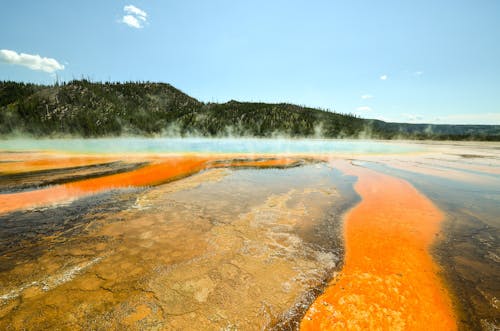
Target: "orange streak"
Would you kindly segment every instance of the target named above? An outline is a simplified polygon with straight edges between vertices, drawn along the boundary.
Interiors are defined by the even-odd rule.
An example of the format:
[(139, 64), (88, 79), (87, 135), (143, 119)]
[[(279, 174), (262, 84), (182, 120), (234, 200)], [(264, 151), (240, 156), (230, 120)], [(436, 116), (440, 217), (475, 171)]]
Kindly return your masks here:
[(47, 158), (32, 160), (23, 160), (16, 162), (0, 163), (0, 173), (16, 173), (36, 171), (42, 170), (57, 169), (69, 167), (87, 166), (95, 164), (117, 161), (117, 158), (105, 157), (85, 157), (59, 157)]
[(1, 202), (0, 207), (0, 213), (8, 212), (19, 209), (45, 205), (52, 203), (59, 203), (74, 198), (92, 194), (106, 190), (130, 187), (138, 187), (158, 184), (182, 176), (201, 170), (206, 160), (201, 158), (179, 158), (173, 157), (168, 159), (127, 173), (123, 173), (64, 184), (33, 191), (0, 195)]
[(156, 159), (154, 163), (134, 171), (96, 178), (73, 182), (37, 190), (33, 191), (9, 194), (0, 194), (0, 213), (4, 213), (22, 209), (68, 201), (75, 198), (93, 194), (107, 190), (131, 187), (139, 187), (156, 185), (195, 173), (204, 169), (225, 167), (230, 166), (258, 166), (262, 167), (271, 166), (284, 166), (296, 162), (296, 160), (287, 158), (258, 161), (243, 161), (233, 162), (229, 159), (227, 163), (220, 164), (206, 162), (216, 160), (212, 157), (173, 156), (166, 158)]
[(301, 323), (301, 330), (456, 330), (457, 328), (450, 299), (437, 274), (438, 270), (427, 250), (439, 231), (439, 224), (443, 217), (442, 213), (425, 197), (407, 182), (366, 169), (338, 162), (339, 169), (359, 177), (355, 187), (363, 200), (347, 215), (344, 228), (346, 249), (345, 264), (340, 274), (329, 286), (323, 294), (316, 299), (307, 312)]
[(220, 164), (213, 167), (257, 167), (261, 168), (272, 167), (285, 167), (290, 165), (297, 161), (296, 159), (288, 158), (279, 158), (277, 159), (251, 160), (237, 161), (228, 160), (228, 162)]

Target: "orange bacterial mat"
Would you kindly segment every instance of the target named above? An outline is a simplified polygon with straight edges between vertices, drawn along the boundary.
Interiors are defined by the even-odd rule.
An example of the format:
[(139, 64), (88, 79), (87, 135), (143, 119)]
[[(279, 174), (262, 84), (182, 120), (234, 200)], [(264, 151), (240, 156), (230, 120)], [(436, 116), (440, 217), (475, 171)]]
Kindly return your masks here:
[[(1, 194), (0, 213), (12, 212), (16, 210), (70, 201), (75, 198), (93, 194), (107, 190), (131, 187), (140, 187), (156, 185), (187, 176), (205, 169), (225, 167), (260, 167), (287, 166), (292, 165), (298, 161), (292, 158), (253, 159), (233, 161), (232, 159), (217, 158), (210, 156), (203, 157), (185, 156), (173, 156), (153, 160), (150, 164), (141, 168), (128, 172), (68, 183), (26, 192), (6, 194)], [(64, 158), (62, 162), (74, 164)], [(224, 161), (219, 163), (213, 161)]]
[(439, 232), (439, 225), (444, 215), (425, 197), (407, 182), (341, 161), (334, 163), (342, 172), (359, 177), (355, 187), (362, 200), (356, 207), (347, 214), (344, 227), (346, 250), (345, 263), (342, 270), (325, 291), (310, 307), (301, 322), (301, 330), (456, 330), (457, 328), (450, 299), (437, 274), (439, 270), (427, 250)]

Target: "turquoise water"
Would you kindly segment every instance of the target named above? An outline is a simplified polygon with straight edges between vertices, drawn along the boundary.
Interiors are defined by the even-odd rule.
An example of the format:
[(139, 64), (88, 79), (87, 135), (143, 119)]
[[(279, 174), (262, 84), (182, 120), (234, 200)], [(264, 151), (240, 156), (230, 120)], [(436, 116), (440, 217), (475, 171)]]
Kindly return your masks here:
[(380, 154), (414, 152), (422, 150), (422, 147), (408, 144), (365, 140), (340, 140), (318, 139), (223, 139), (196, 138), (101, 138), (97, 139), (18, 139), (0, 140), (0, 151), (55, 151), (85, 153), (181, 153), (185, 152), (206, 153), (297, 153), (360, 154), (373, 153)]

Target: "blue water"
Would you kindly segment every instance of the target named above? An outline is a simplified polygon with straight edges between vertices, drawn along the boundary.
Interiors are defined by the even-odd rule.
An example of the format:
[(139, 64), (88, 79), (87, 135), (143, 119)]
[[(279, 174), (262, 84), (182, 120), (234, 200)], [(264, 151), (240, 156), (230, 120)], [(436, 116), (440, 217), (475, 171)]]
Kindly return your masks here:
[(85, 153), (182, 153), (186, 152), (205, 153), (290, 153), (364, 154), (380, 154), (414, 152), (422, 150), (420, 146), (408, 144), (365, 140), (300, 139), (233, 139), (227, 138), (221, 139), (199, 138), (101, 138), (97, 139), (16, 139), (0, 140), (0, 151), (55, 151)]

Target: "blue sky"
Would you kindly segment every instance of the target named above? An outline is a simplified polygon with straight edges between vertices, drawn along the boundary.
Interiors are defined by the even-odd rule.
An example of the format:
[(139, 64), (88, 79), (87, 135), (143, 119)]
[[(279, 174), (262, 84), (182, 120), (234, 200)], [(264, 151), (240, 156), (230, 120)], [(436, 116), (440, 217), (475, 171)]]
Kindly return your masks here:
[(202, 101), (224, 102), (232, 99), (245, 101), (287, 102), (357, 114), (362, 117), (404, 122), (500, 124), (500, 0), (380, 1), (244, 0), (56, 1), (3, 1), (0, 8), (0, 79), (49, 83), (54, 82), (56, 75), (62, 80), (85, 77), (97, 81), (145, 80), (167, 82)]

